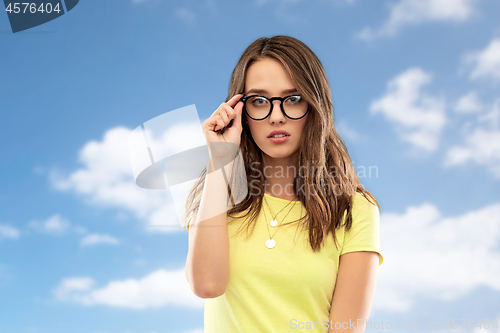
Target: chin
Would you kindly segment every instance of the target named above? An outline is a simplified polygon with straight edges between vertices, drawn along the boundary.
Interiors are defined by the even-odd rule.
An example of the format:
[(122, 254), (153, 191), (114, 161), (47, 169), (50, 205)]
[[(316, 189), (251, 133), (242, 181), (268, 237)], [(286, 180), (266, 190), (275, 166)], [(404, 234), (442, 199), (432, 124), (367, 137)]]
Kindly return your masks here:
[(262, 152), (272, 158), (276, 158), (276, 159), (289, 157), (294, 154), (297, 153), (298, 149), (293, 150), (288, 147), (286, 148), (282, 148), (278, 146), (278, 147), (267, 149), (262, 150)]

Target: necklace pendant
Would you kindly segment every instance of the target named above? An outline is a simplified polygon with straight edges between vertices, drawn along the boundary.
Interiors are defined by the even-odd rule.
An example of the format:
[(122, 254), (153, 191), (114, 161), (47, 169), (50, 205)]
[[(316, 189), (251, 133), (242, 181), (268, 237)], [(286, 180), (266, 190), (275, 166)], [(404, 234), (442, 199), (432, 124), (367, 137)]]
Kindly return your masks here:
[(267, 248), (271, 249), (275, 247), (276, 243), (274, 239), (270, 238), (271, 239), (266, 240), (265, 244)]
[(274, 219), (270, 221), (270, 225), (273, 227), (277, 226), (278, 223), (276, 219)]

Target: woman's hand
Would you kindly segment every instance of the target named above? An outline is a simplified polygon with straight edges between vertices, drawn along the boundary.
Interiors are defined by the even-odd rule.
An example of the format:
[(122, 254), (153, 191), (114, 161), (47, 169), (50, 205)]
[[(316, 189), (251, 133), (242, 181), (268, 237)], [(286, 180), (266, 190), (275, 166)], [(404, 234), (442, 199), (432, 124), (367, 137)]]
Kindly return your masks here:
[[(228, 102), (223, 102), (214, 112), (202, 125), (202, 129), (208, 146), (211, 151), (213, 157), (224, 157), (224, 151), (230, 152), (234, 149), (224, 149), (226, 148), (231, 148), (217, 143), (231, 143), (235, 145), (235, 147), (239, 147), (241, 141), (242, 125), (242, 112), (243, 104), (240, 100), (243, 94), (237, 94), (231, 98)], [(232, 126), (228, 126), (232, 120)]]

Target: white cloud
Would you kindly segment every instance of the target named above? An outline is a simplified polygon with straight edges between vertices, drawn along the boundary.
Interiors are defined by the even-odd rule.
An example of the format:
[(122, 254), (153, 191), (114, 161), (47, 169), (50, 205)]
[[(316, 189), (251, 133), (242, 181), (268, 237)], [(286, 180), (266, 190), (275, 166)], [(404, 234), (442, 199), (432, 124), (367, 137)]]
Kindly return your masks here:
[(483, 106), (479, 100), (477, 92), (473, 91), (471, 91), (465, 95), (460, 98), (457, 102), (455, 106), (455, 111), (459, 113), (474, 113), (482, 110)]
[(100, 244), (117, 245), (121, 242), (120, 241), (112, 236), (100, 234), (90, 234), (83, 238), (81, 242), (81, 246), (91, 246)]
[(474, 67), (469, 75), (471, 79), (485, 78), (489, 78), (495, 80), (500, 80), (500, 37), (492, 40), (488, 46), (484, 50), (472, 52), (465, 55), (463, 58), (464, 63), (471, 63)]
[(447, 167), (461, 165), (472, 162), (478, 165), (485, 166), (495, 177), (500, 179), (500, 98), (492, 106), (490, 111), (484, 114), (478, 116), (476, 124), (472, 126), (465, 126), (462, 131), (462, 137), (464, 137), (464, 143), (453, 146), (447, 150), (444, 161), (444, 166)]
[(137, 309), (156, 308), (166, 306), (196, 308), (203, 308), (204, 304), (204, 300), (194, 295), (185, 277), (184, 269), (171, 271), (160, 269), (140, 279), (131, 279), (112, 281), (102, 288), (96, 288), (94, 280), (88, 277), (64, 279), (60, 284), (53, 292), (55, 297), (61, 301), (72, 302), (87, 306), (104, 305), (114, 307)]
[(473, 4), (478, 1), (474, 0), (402, 0), (394, 4), (390, 4), (390, 12), (389, 17), (379, 29), (374, 29), (366, 27), (357, 33), (357, 37), (363, 39), (368, 40), (383, 36), (392, 36), (398, 33), (404, 26), (411, 25), (415, 25), (427, 22), (436, 21), (464, 21), (471, 17), (474, 12)]
[(484, 286), (500, 292), (500, 254), (498, 246), (500, 242), (500, 202), (459, 216), (449, 217), (443, 216), (434, 205), (427, 203), (414, 207), (409, 207), (404, 214), (386, 213), (381, 214), (381, 241), (385, 267), (381, 266), (374, 307), (379, 310), (389, 310), (397, 312), (409, 312), (414, 304), (416, 296), (451, 302), (470, 293), (475, 287)]
[(4, 224), (0, 224), (0, 241), (4, 239), (15, 239), (19, 238), (20, 232), (15, 228), (11, 226)]
[(335, 127), (339, 135), (343, 138), (347, 138), (348, 140), (355, 141), (359, 139), (360, 138), (360, 134), (345, 121), (341, 121), (337, 123), (336, 122)]
[[(91, 141), (85, 144), (78, 154), (82, 167), (65, 176), (55, 170), (51, 172), (51, 182), (56, 189), (63, 191), (71, 191), (81, 195), (89, 204), (107, 207), (119, 208), (129, 212), (139, 219), (147, 221), (149, 225), (159, 225), (163, 227), (148, 228), (149, 231), (156, 231), (165, 232), (183, 230), (180, 226), (175, 207), (169, 198), (168, 190), (158, 190), (144, 189), (137, 186), (134, 179), (130, 159), (128, 141), (131, 130), (124, 127), (117, 127), (106, 131), (102, 141)], [(178, 136), (172, 135), (170, 130), (150, 142), (153, 148), (166, 154), (165, 149), (178, 142)], [(183, 128), (182, 133), (192, 133), (192, 127)], [(173, 126), (171, 131), (179, 131), (178, 126)], [(177, 144), (176, 149), (184, 147)]]
[(191, 25), (192, 25), (196, 24), (197, 18), (196, 14), (194, 12), (187, 8), (180, 8), (175, 11), (175, 15), (187, 23)]
[(396, 126), (396, 130), (401, 139), (409, 142), (416, 147), (428, 151), (433, 151), (437, 149), (440, 135), (443, 127), (446, 123), (445, 106), (444, 98), (431, 96), (422, 91), (422, 87), (427, 84), (432, 80), (432, 76), (419, 68), (410, 68), (393, 79), (388, 84), (388, 90), (386, 94), (377, 100), (371, 103), (370, 110), (371, 114), (382, 114)]
[(71, 225), (69, 221), (63, 218), (58, 214), (54, 214), (45, 220), (39, 221), (32, 221), (28, 223), (28, 226), (40, 232), (49, 234), (54, 235), (61, 235), (65, 233), (69, 230)]
[(61, 300), (64, 300), (70, 297), (73, 293), (78, 292), (87, 291), (94, 285), (94, 281), (90, 278), (86, 277), (80, 278), (72, 278), (63, 280), (56, 290), (54, 290), (54, 293), (57, 298)]
[(489, 165), (491, 170), (497, 178), (500, 178), (500, 131), (488, 131), (481, 128), (478, 128), (466, 138), (466, 143), (462, 146), (455, 146), (449, 149), (447, 153), (446, 160), (446, 165), (455, 165), (464, 164), (469, 161), (473, 161), (478, 164)]

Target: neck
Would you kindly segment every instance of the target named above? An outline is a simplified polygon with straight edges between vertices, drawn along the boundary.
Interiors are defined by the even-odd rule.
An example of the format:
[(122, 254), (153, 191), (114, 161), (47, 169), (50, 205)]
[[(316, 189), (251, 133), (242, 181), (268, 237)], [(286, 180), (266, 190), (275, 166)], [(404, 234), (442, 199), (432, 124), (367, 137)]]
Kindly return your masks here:
[(263, 170), (266, 181), (265, 187), (265, 192), (269, 195), (287, 200), (298, 200), (298, 196), (294, 193), (293, 184), (297, 171), (297, 166), (298, 154), (297, 152), (285, 158), (273, 158), (263, 153)]

